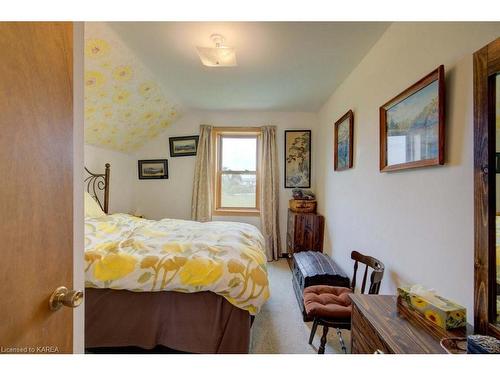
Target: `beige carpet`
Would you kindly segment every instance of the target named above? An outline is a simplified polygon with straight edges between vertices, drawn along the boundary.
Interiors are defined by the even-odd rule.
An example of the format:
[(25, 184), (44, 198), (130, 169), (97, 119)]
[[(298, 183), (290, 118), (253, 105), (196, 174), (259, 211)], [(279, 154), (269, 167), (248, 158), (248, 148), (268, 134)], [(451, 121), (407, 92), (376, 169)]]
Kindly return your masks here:
[[(283, 260), (268, 263), (271, 296), (255, 319), (252, 330), (252, 338), (250, 348), (250, 353), (257, 354), (316, 354), (320, 343), (322, 327), (318, 327), (315, 338), (312, 345), (307, 344), (311, 328), (312, 322), (303, 323), (302, 316), (292, 286), (292, 275), (287, 262), (284, 258)], [(325, 353), (342, 353), (335, 329), (330, 329)], [(350, 331), (342, 330), (342, 335), (349, 351), (350, 345)]]

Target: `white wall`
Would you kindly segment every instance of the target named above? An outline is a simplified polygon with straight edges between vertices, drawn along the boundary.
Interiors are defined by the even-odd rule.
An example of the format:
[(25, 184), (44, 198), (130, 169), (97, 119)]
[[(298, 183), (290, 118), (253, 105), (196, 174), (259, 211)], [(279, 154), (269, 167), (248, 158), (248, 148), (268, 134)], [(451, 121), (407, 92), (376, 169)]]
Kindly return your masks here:
[[(169, 180), (140, 180), (136, 178), (134, 199), (138, 213), (143, 214), (146, 218), (158, 219), (166, 217), (185, 219), (190, 219), (192, 186), (194, 173), (195, 157), (170, 157), (168, 138), (174, 136), (199, 135), (199, 124), (209, 124), (219, 127), (228, 126), (235, 126), (239, 127), (250, 126), (276, 125), (278, 130), (278, 152), (280, 159), (280, 180), (284, 180), (283, 162), (284, 144), (284, 129), (312, 129), (312, 147), (313, 151), (317, 140), (315, 129), (317, 125), (317, 115), (313, 113), (293, 112), (262, 112), (244, 111), (226, 112), (204, 111), (190, 111), (172, 125), (168, 130), (156, 139), (147, 144), (135, 154), (136, 159), (168, 158), (169, 168)], [(291, 196), (291, 189), (284, 189), (284, 183), (280, 182), (280, 222), (283, 246), (285, 250), (286, 217), (288, 202)], [(260, 218), (244, 216), (232, 217), (222, 216), (224, 217), (214, 217), (214, 220), (230, 220), (247, 222), (260, 227)], [(315, 170), (313, 167), (311, 188), (314, 189)]]
[(111, 163), (110, 184), (110, 202), (109, 213), (115, 213), (119, 212), (126, 213), (132, 213), (134, 210), (134, 192), (133, 194), (134, 185), (137, 174), (137, 161), (133, 155), (105, 149), (98, 147), (89, 145), (85, 145), (84, 149), (85, 165), (92, 173), (104, 173), (106, 163)]
[[(472, 320), (473, 304), (473, 136), (472, 53), (500, 35), (500, 24), (408, 23), (396, 23), (391, 26), (344, 82), (332, 95), (319, 113), (319, 133), (316, 145), (316, 185), (318, 189), (319, 208), (326, 216), (326, 251), (347, 271), (352, 272), (351, 251), (355, 249), (376, 257), (385, 263), (386, 271), (382, 285), (381, 294), (395, 294), (397, 285), (409, 283), (420, 283), (437, 290), (440, 294), (465, 305), (468, 311), (468, 320)], [(447, 96), (446, 166), (442, 166), (389, 173), (379, 173), (379, 106), (384, 103), (441, 64), (445, 64)], [(350, 108), (354, 111), (354, 170), (333, 173), (332, 157), (333, 123)]]

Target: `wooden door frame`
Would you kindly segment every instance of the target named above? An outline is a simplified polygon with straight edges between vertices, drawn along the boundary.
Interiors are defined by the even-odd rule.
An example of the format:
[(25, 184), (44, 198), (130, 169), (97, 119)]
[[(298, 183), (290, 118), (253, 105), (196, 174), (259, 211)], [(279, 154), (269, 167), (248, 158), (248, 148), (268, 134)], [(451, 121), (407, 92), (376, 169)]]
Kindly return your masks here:
[(496, 228), (495, 219), (496, 212), (495, 175), (495, 132), (494, 119), (495, 114), (494, 93), (488, 89), (496, 71), (500, 71), (500, 37), (478, 51), (474, 55), (474, 162), (474, 246), (475, 250), (474, 257), (474, 327), (476, 333), (500, 337), (500, 327), (491, 323), (496, 310), (496, 304), (494, 279), (490, 275), (495, 272), (494, 263), (496, 248), (495, 244)]

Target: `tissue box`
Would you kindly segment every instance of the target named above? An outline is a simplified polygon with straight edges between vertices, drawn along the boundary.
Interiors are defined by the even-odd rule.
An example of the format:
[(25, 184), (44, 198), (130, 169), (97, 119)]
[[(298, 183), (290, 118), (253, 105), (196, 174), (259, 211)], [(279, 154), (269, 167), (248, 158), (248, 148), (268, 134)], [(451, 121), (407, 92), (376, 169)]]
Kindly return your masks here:
[(437, 295), (433, 295), (432, 298), (420, 295), (411, 291), (410, 287), (399, 287), (398, 290), (399, 296), (408, 308), (415, 311), (427, 320), (438, 326), (447, 330), (462, 327), (466, 325), (466, 310), (464, 307), (442, 297)]

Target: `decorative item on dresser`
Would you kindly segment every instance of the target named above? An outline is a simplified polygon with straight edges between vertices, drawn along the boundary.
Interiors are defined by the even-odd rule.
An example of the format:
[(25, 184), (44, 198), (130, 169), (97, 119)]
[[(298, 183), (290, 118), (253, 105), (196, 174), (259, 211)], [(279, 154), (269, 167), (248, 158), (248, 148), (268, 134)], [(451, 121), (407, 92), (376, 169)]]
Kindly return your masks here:
[(313, 320), (307, 316), (304, 305), (303, 296), (304, 289), (310, 286), (318, 284), (345, 287), (350, 287), (350, 281), (348, 277), (331, 258), (317, 251), (303, 251), (293, 255), (292, 283), (297, 300), (303, 316), (304, 321)]
[(464, 327), (448, 331), (427, 323), (423, 320), (416, 320), (414, 315), (406, 314), (404, 309), (398, 308), (397, 296), (377, 295), (364, 295), (352, 294), (350, 297), (352, 301), (351, 346), (351, 354), (371, 354), (376, 353), (399, 354), (443, 354), (447, 352), (441, 345), (440, 341), (447, 338), (465, 337), (473, 332), (471, 326)]
[(289, 257), (294, 253), (302, 251), (316, 251), (323, 252), (324, 217), (315, 213), (298, 213), (288, 209), (287, 234), (287, 250)]

